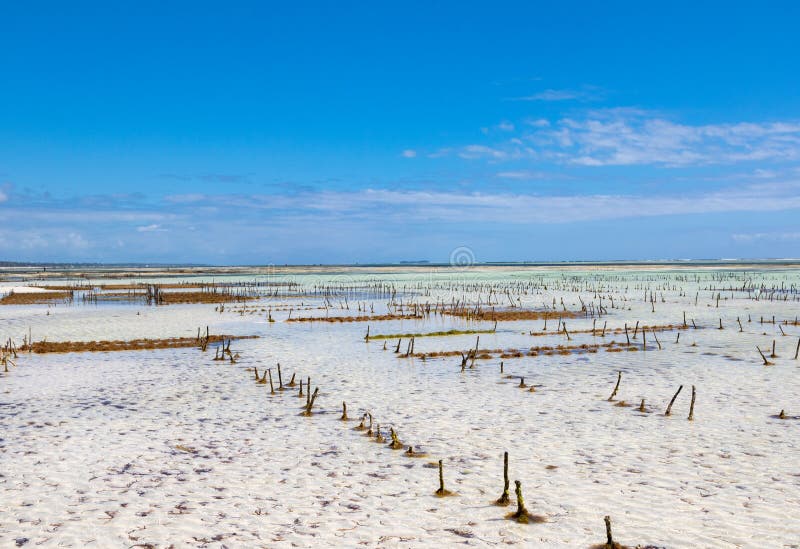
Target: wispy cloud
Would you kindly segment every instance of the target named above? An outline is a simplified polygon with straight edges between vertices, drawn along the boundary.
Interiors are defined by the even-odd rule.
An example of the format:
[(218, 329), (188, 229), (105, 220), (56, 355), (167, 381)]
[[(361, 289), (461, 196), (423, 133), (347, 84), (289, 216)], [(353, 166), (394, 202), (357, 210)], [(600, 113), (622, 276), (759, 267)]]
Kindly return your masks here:
[(205, 182), (220, 183), (237, 183), (246, 182), (252, 177), (248, 174), (238, 174), (234, 173), (230, 174), (226, 173), (208, 173), (197, 176), (198, 179)]
[[(592, 167), (650, 165), (665, 167), (681, 167), (752, 162), (800, 162), (800, 121), (742, 122), (694, 125), (674, 121), (659, 113), (633, 108), (615, 108), (589, 111), (580, 116), (563, 118), (552, 123), (545, 119), (527, 120), (519, 130), (495, 142), (473, 143), (459, 147), (448, 147), (431, 156), (446, 156), (453, 153), (464, 159), (488, 159), (494, 161), (517, 159)], [(752, 175), (764, 179), (773, 177), (776, 172), (775, 167), (759, 167)]]
[(165, 201), (173, 203), (190, 203), (199, 202), (207, 199), (207, 195), (200, 193), (186, 193), (182, 194), (168, 195), (164, 197)]
[[(509, 235), (523, 234), (519, 228), (564, 226), (576, 223), (707, 214), (735, 214), (736, 220), (744, 213), (800, 210), (800, 178), (793, 180), (753, 180), (748, 184), (731, 186), (713, 191), (686, 193), (662, 191), (648, 194), (563, 192), (556, 194), (521, 192), (483, 192), (403, 190), (376, 188), (346, 191), (332, 190), (307, 190), (274, 194), (198, 193), (151, 198), (146, 205), (135, 211), (100, 210), (80, 203), (72, 210), (23, 204), (13, 208), (4, 204), (0, 213), (4, 222), (0, 230), (0, 257), (101, 260), (113, 253), (126, 259), (182, 261), (213, 257), (224, 263), (228, 253), (253, 260), (266, 254), (283, 258), (294, 257), (297, 252), (310, 259), (335, 249), (336, 257), (353, 259), (353, 245), (366, 255), (380, 242), (394, 242), (411, 250), (431, 248), (431, 228), (445, 240), (461, 233), (466, 219), (471, 227), (488, 226)], [(739, 234), (730, 241), (740, 243), (774, 240), (796, 243), (792, 227), (782, 233)], [(540, 174), (509, 171), (500, 173), (509, 178), (536, 177)], [(171, 238), (152, 238), (167, 227)], [(321, 243), (319, 234), (327, 234)], [(417, 228), (411, 235), (409, 227)]]
[(80, 253), (90, 248), (91, 243), (82, 233), (74, 230), (63, 230), (59, 228), (38, 228), (21, 230), (17, 229), (9, 230), (0, 230), (0, 251), (7, 253), (11, 252), (15, 254), (8, 257), (18, 257), (19, 253), (42, 251), (46, 252), (52, 250), (62, 254), (65, 250), (71, 253)]
[(738, 242), (748, 243), (760, 241), (800, 241), (800, 232), (760, 232), (758, 233), (740, 233), (731, 235), (733, 239)]
[(583, 96), (580, 91), (564, 89), (562, 90), (550, 89), (545, 90), (531, 95), (516, 97), (512, 100), (523, 101), (563, 101), (577, 99)]
[(406, 149), (402, 151), (401, 155), (405, 158), (414, 158), (417, 156), (417, 152), (415, 150), (411, 149)]
[(475, 144), (465, 146), (458, 152), (458, 156), (465, 159), (472, 159), (487, 158), (495, 160), (501, 160), (509, 158), (513, 156), (513, 152), (499, 148), (495, 148), (482, 145)]
[[(559, 223), (641, 217), (734, 212), (763, 212), (800, 209), (800, 181), (779, 183), (760, 183), (726, 188), (712, 192), (685, 194), (579, 194), (545, 195), (518, 193), (470, 193), (373, 189), (347, 192), (327, 191), (300, 193), (292, 195), (210, 195), (197, 198), (196, 202), (236, 211), (242, 219), (254, 211), (270, 210), (290, 220), (310, 214), (318, 223), (332, 218), (386, 223), (413, 220), (461, 223), (466, 218), (476, 222), (509, 223), (518, 224)], [(183, 215), (191, 216), (192, 204), (186, 203)], [(509, 176), (534, 176), (538, 174), (519, 174), (508, 172)]]
[(668, 166), (680, 166), (772, 160), (800, 160), (800, 122), (737, 123), (698, 125), (681, 124), (649, 112), (629, 109), (611, 109), (589, 113), (585, 118), (567, 118), (560, 120), (554, 128), (534, 133), (527, 138), (552, 156), (564, 162), (592, 166), (658, 164)]
[(196, 180), (211, 183), (239, 183), (248, 182), (253, 174), (227, 173), (209, 173), (193, 174), (171, 173), (163, 173), (159, 176), (166, 179), (172, 179), (177, 181), (186, 182)]
[(518, 170), (514, 171), (502, 171), (495, 174), (496, 177), (502, 179), (528, 180), (541, 179), (545, 179), (551, 177), (556, 177), (552, 174), (549, 174), (545, 172), (525, 170)]
[[(494, 194), (476, 193), (470, 194), (419, 192), (400, 193), (395, 191), (376, 190), (368, 191), (347, 198), (348, 209), (355, 207), (381, 210), (382, 206), (401, 206), (395, 213), (404, 218), (435, 219), (445, 222), (462, 222), (465, 218), (475, 221), (499, 223), (531, 224), (536, 223), (559, 223), (626, 218), (751, 211), (758, 212), (800, 209), (800, 183), (772, 185), (752, 185), (713, 192), (688, 195), (640, 195), (610, 194), (545, 196), (526, 194)], [(323, 204), (331, 205), (330, 201), (322, 200)]]
[(550, 126), (550, 121), (546, 119), (540, 118), (530, 119), (525, 120), (525, 124), (534, 127), (538, 128), (542, 128)]
[(605, 94), (603, 90), (596, 86), (585, 85), (578, 89), (558, 89), (550, 88), (528, 95), (510, 98), (510, 100), (517, 101), (536, 101), (551, 102), (574, 101), (594, 101), (602, 99)]
[(167, 231), (159, 224), (151, 224), (144, 226), (139, 226), (136, 228), (137, 232), (162, 232)]

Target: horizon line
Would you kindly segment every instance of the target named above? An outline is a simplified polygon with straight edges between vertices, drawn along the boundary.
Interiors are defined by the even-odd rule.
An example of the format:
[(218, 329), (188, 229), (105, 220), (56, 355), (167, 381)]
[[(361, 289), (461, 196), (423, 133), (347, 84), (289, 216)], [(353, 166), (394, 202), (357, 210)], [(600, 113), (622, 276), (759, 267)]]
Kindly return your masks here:
[(236, 263), (226, 264), (204, 263), (131, 262), (72, 262), (68, 261), (38, 262), (0, 261), (0, 268), (49, 267), (66, 267), (70, 268), (89, 267), (186, 268), (213, 268), (326, 267), (439, 267), (463, 269), (473, 267), (531, 266), (608, 265), (660, 265), (725, 264), (729, 265), (754, 264), (800, 264), (800, 258), (683, 258), (681, 259), (625, 259), (603, 260), (554, 260), (532, 261), (527, 260), (511, 261), (476, 261), (464, 264), (423, 260), (412, 261), (348, 263)]

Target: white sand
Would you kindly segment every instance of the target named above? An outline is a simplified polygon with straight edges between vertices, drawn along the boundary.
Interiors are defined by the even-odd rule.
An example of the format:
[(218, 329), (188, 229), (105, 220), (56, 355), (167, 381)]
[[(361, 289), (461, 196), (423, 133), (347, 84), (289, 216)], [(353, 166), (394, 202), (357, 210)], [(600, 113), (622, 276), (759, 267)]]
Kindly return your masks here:
[(52, 291), (40, 287), (30, 286), (10, 286), (0, 285), (0, 295), (5, 295), (9, 293), (45, 293)]
[[(718, 309), (707, 288), (714, 273), (703, 272), (699, 283), (683, 280), (687, 273), (608, 271), (568, 274), (570, 283), (603, 285), (598, 295), (584, 287), (580, 294), (556, 287), (562, 273), (551, 271), (548, 290), (520, 296), (526, 306), (542, 306), (562, 297), (569, 308), (614, 296), (616, 306), (598, 325), (681, 323), (684, 309), (703, 329), (661, 334), (661, 352), (648, 336), (648, 351), (504, 359), (505, 371), (540, 386), (534, 394), (517, 388), (518, 379), (499, 376), (499, 359), (477, 361), (475, 369), (460, 373), (460, 358), (406, 359), (384, 350), (382, 341), (363, 342), (366, 324), (285, 323), (287, 312), (273, 312), (276, 323), (266, 323), (263, 315), (218, 314), (212, 305), (148, 306), (108, 305), (7, 306), (0, 308), (0, 338), (20, 341), (30, 327), (35, 340), (92, 340), (195, 335), (197, 327), (210, 325), (212, 333), (259, 334), (263, 338), (233, 342), (242, 359), (236, 365), (212, 361), (213, 350), (184, 349), (97, 354), (23, 355), (0, 382), (0, 547), (26, 537), (26, 546), (175, 547), (440, 547), (462, 543), (472, 546), (585, 547), (604, 540), (603, 515), (610, 514), (618, 541), (669, 547), (797, 547), (800, 542), (800, 421), (772, 419), (783, 407), (789, 415), (800, 415), (798, 362), (792, 359), (800, 328), (758, 323), (759, 316), (793, 319), (800, 311), (798, 301), (749, 300), (746, 292), (724, 292)], [(280, 361), (286, 381), (294, 371), (320, 386), (319, 413), (310, 418), (298, 416), (302, 402), (294, 390), (270, 397), (268, 386), (255, 384), (247, 367), (273, 367)], [(521, 479), (529, 511), (548, 516), (546, 524), (518, 525), (502, 518), (512, 509), (490, 505), (502, 492), (502, 451), (511, 452), (511, 480)], [(526, 331), (542, 329), (542, 321), (500, 323), (497, 333), (480, 335), (482, 349), (565, 344), (565, 336), (530, 337)], [(353, 429), (362, 410), (370, 410), (385, 432), (394, 425), (402, 441), (430, 454), (427, 459), (412, 459), (371, 441)], [(372, 322), (372, 334), (492, 327), (438, 316), (427, 320)], [(414, 280), (434, 289), (421, 302), (451, 299), (445, 275), (380, 275), (399, 284)], [(416, 339), (416, 352), (471, 348), (475, 335)], [(460, 274), (458, 281), (519, 281), (542, 273), (485, 271)], [(653, 413), (644, 414), (606, 402), (620, 369), (624, 375), (618, 397), (636, 405), (643, 397)], [(772, 271), (746, 276), (758, 284), (800, 283), (798, 271)], [(446, 484), (455, 497), (436, 499), (437, 471), (424, 465), (444, 459)], [(770, 350), (773, 338), (778, 342), (774, 366), (764, 367), (754, 347)], [(454, 297), (486, 300), (488, 289), (458, 291)], [(692, 384), (698, 389), (694, 422), (686, 421)], [(667, 403), (680, 384), (685, 385), (669, 418), (662, 416)], [(591, 328), (592, 319), (570, 319), (570, 331)], [(601, 342), (588, 334), (574, 334), (572, 344)], [(657, 297), (654, 314), (643, 293), (648, 284)], [(351, 423), (340, 423), (341, 400), (347, 401)], [(321, 277), (310, 275), (291, 278), (313, 286)], [(361, 275), (330, 275), (339, 282), (366, 278)], [(385, 313), (387, 299), (375, 299), (375, 314)], [(350, 311), (332, 310), (328, 314), (355, 315), (356, 303), (350, 299)], [(721, 282), (721, 286), (741, 287), (745, 279)], [(303, 311), (292, 316), (325, 315), (324, 311)], [(263, 305), (277, 308), (281, 301), (263, 300)], [(744, 333), (737, 332), (736, 317), (743, 319)]]

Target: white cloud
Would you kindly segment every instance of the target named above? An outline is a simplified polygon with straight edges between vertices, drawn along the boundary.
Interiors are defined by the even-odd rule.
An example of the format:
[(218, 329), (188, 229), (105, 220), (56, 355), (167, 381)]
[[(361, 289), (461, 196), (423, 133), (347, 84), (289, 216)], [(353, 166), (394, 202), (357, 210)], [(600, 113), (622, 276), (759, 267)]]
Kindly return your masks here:
[(162, 228), (160, 224), (152, 224), (144, 226), (139, 226), (136, 228), (137, 232), (162, 232), (166, 230)]
[(585, 92), (574, 90), (564, 89), (560, 90), (554, 89), (547, 89), (531, 95), (513, 98), (514, 100), (523, 101), (563, 101), (567, 100), (580, 99), (585, 97)]
[[(635, 195), (631, 194), (588, 194), (541, 195), (518, 193), (470, 193), (373, 189), (349, 192), (335, 191), (308, 192), (290, 195), (229, 195), (207, 196), (204, 201), (236, 210), (243, 220), (247, 215), (261, 217), (258, 210), (271, 211), (271, 223), (277, 223), (280, 218), (293, 223), (310, 222), (315, 223), (333, 220), (357, 223), (383, 223), (415, 221), (463, 223), (466, 218), (473, 222), (489, 222), (505, 224), (566, 223), (572, 222), (657, 216), (737, 212), (764, 212), (800, 209), (800, 181), (779, 183), (763, 183), (732, 187), (704, 193)], [(199, 208), (196, 212), (184, 211), (183, 215), (191, 217), (202, 215)], [(523, 175), (508, 171), (508, 175)]]
[(800, 232), (762, 232), (758, 233), (743, 233), (731, 235), (733, 239), (738, 242), (747, 243), (759, 241), (795, 241), (800, 240)]
[(206, 199), (205, 195), (198, 193), (184, 193), (186, 194), (169, 195), (165, 197), (165, 201), (176, 203), (189, 203), (198, 202), (202, 201)]
[(594, 101), (603, 99), (606, 94), (605, 90), (597, 86), (587, 84), (575, 89), (557, 89), (549, 88), (530, 95), (511, 98), (511, 100), (518, 101), (540, 101), (549, 102), (572, 101)]
[(522, 180), (543, 179), (554, 176), (543, 172), (539, 172), (524, 170), (520, 170), (516, 171), (502, 171), (495, 174), (496, 177), (503, 179), (518, 179)]
[(537, 132), (527, 137), (551, 157), (569, 163), (591, 166), (658, 164), (669, 166), (682, 166), (770, 160), (791, 161), (800, 159), (800, 123), (783, 122), (692, 125), (677, 123), (644, 111), (625, 109), (610, 109), (603, 111), (596, 111), (583, 118), (566, 118), (559, 121), (556, 127)]
[[(617, 194), (573, 195), (545, 196), (525, 194), (466, 194), (431, 192), (405, 192), (378, 190), (365, 191), (348, 197), (344, 202), (353, 208), (382, 211), (382, 215), (397, 215), (403, 218), (411, 217), (422, 220), (434, 219), (447, 222), (461, 222), (465, 219), (476, 222), (516, 223), (520, 224), (543, 223), (564, 223), (607, 219), (747, 211), (776, 211), (800, 208), (800, 183), (771, 187), (755, 185), (692, 195), (655, 195), (649, 196)], [(320, 202), (328, 207), (332, 203), (324, 199)]]
[(541, 128), (550, 126), (550, 122), (546, 119), (540, 119), (530, 119), (525, 121), (526, 124), (530, 126)]
[(0, 203), (2, 203), (8, 200), (8, 195), (1, 190), (0, 191)]
[[(506, 128), (508, 136), (497, 142), (475, 143), (457, 148), (444, 148), (428, 156), (439, 157), (454, 153), (465, 159), (486, 159), (494, 161), (513, 159), (526, 159), (584, 166), (612, 166), (655, 165), (667, 167), (679, 167), (750, 162), (800, 162), (800, 121), (768, 122), (746, 122), (694, 125), (675, 122), (657, 113), (634, 108), (615, 108), (590, 111), (579, 117), (564, 118), (552, 124), (544, 119), (526, 120), (524, 126), (514, 133), (517, 128), (510, 124)], [(761, 179), (774, 178), (777, 174), (774, 168), (762, 167), (752, 172), (753, 177)]]
[(761, 169), (757, 169), (753, 171), (753, 177), (760, 179), (770, 179), (774, 178), (778, 176), (778, 172), (773, 170)]
[(417, 156), (417, 152), (411, 149), (407, 149), (402, 151), (401, 155), (406, 158), (413, 158)]
[[(300, 235), (310, 248), (319, 245), (318, 234), (334, 235), (342, 250), (352, 250), (353, 242), (361, 242), (363, 234), (385, 234), (388, 239), (402, 227), (414, 226), (446, 235), (454, 230), (461, 231), (465, 223), (488, 225), (514, 232), (539, 224), (567, 224), (594, 221), (667, 216), (800, 210), (800, 176), (773, 181), (754, 178), (749, 183), (703, 192), (680, 193), (663, 190), (648, 194), (604, 193), (585, 194), (565, 190), (556, 195), (535, 194), (530, 192), (482, 192), (369, 189), (351, 191), (309, 190), (280, 194), (194, 194), (191, 201), (174, 201), (174, 197), (151, 205), (155, 208), (169, 208), (171, 217), (157, 220), (141, 220), (155, 212), (136, 212), (139, 221), (122, 222), (110, 212), (101, 212), (101, 221), (96, 220), (91, 209), (72, 212), (41, 211), (35, 206), (24, 206), (7, 212), (15, 217), (0, 227), (0, 256), (15, 257), (111, 259), (124, 241), (126, 258), (148, 260), (158, 257), (177, 261), (207, 256), (209, 239), (219, 244), (243, 234), (258, 235), (231, 249), (235, 253), (252, 253), (254, 243), (260, 253), (293, 250)], [(732, 235), (731, 242), (798, 242), (800, 233), (786, 232)], [(511, 179), (551, 175), (509, 170), (500, 174)], [(171, 238), (155, 238), (153, 233), (169, 227)], [(730, 215), (734, 233), (739, 215)]]
[(64, 228), (36, 228), (30, 229), (0, 230), (0, 250), (15, 257), (17, 253), (35, 250), (53, 250), (56, 254), (64, 251), (77, 252), (90, 248), (91, 244), (81, 233)]
[(511, 153), (498, 148), (494, 148), (481, 145), (474, 144), (463, 147), (458, 154), (461, 158), (468, 159), (488, 158), (496, 160), (502, 160), (510, 157)]

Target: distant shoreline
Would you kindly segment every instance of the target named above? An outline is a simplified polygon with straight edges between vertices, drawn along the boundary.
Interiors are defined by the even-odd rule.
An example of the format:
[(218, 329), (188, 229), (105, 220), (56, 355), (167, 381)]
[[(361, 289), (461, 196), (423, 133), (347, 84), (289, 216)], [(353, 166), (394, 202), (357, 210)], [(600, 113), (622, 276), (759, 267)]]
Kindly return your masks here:
[(224, 276), (344, 275), (394, 274), (428, 272), (432, 274), (459, 273), (457, 274), (524, 271), (535, 272), (560, 271), (573, 272), (589, 270), (604, 271), (711, 270), (763, 270), (800, 268), (800, 259), (732, 259), (728, 260), (689, 260), (550, 262), (487, 262), (463, 266), (444, 263), (412, 263), (339, 265), (331, 264), (305, 265), (201, 265), (65, 263), (0, 263), (0, 282), (30, 282), (66, 278), (84, 278), (88, 279), (144, 277), (161, 278)]
[(0, 270), (11, 269), (85, 269), (89, 268), (104, 269), (209, 269), (326, 268), (388, 268), (397, 267), (401, 268), (414, 267), (427, 268), (432, 267), (441, 268), (498, 267), (552, 267), (575, 266), (722, 266), (749, 265), (785, 265), (800, 266), (800, 258), (760, 259), (743, 259), (670, 259), (648, 260), (615, 260), (525, 261), (501, 261), (477, 262), (467, 265), (455, 265), (445, 262), (419, 261), (402, 261), (386, 263), (343, 263), (277, 264), (273, 263), (253, 264), (160, 263), (156, 262), (144, 263), (132, 262), (128, 263), (66, 262), (20, 262), (0, 261)]

